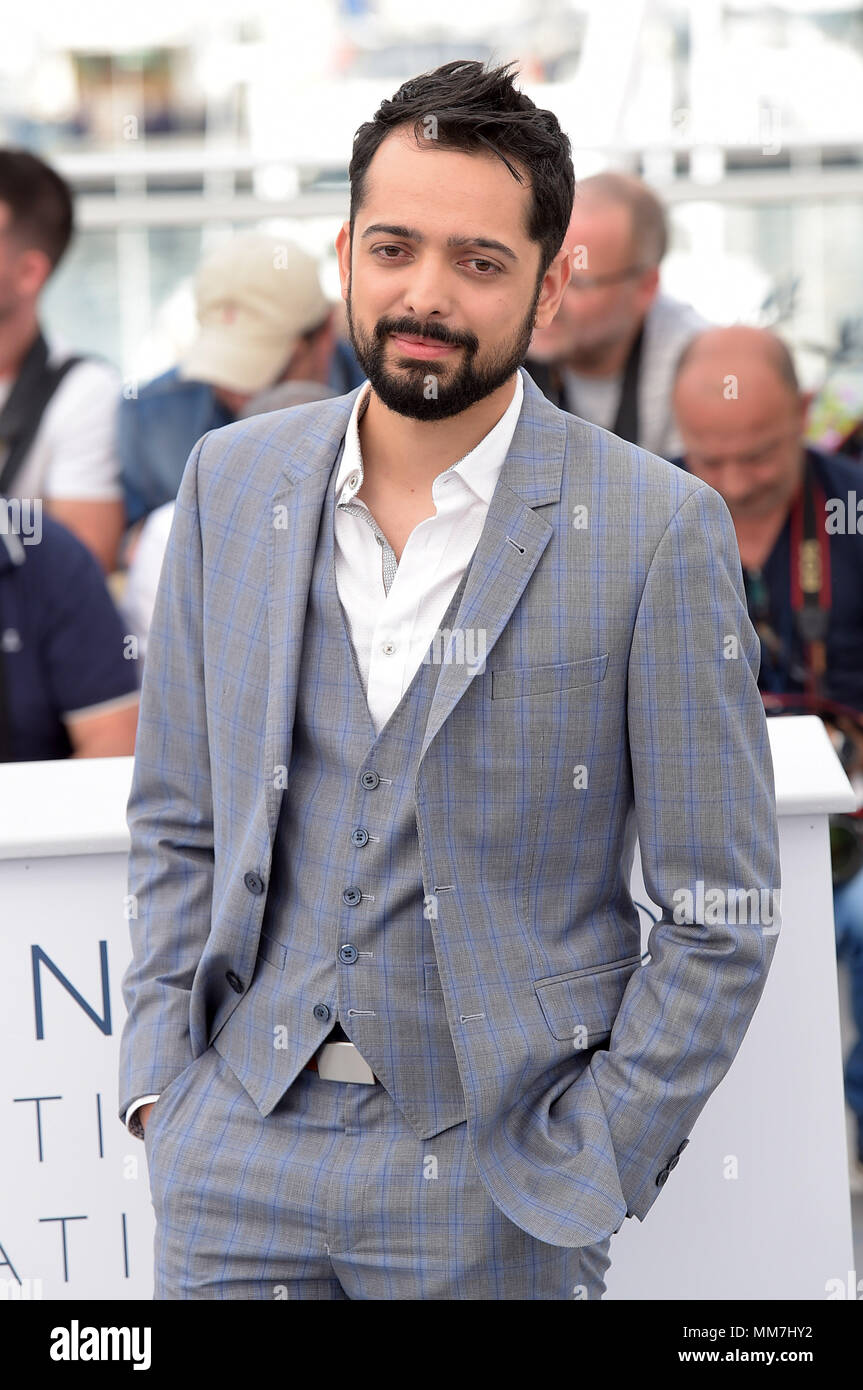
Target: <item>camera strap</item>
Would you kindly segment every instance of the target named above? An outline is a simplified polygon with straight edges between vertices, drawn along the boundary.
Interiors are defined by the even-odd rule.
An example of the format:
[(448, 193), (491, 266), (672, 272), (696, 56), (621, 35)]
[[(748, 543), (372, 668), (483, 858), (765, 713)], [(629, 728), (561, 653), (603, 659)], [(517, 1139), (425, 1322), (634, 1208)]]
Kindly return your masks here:
[(641, 326), (631, 347), (625, 364), (621, 392), (615, 419), (611, 427), (612, 432), (628, 442), (637, 444), (639, 427), (638, 389), (644, 334), (644, 322)]
[(80, 355), (68, 357), (60, 365), (48, 366), (48, 346), (40, 329), (22, 363), (19, 372), (0, 414), (0, 497), (9, 496), (13, 480), (24, 461), (50, 399), (69, 370), (84, 358)]
[(0, 644), (0, 763), (11, 761), (11, 745), (6, 685), (4, 677), (4, 657), (1, 642)]
[(793, 503), (790, 516), (791, 566), (791, 599), (795, 625), (803, 648), (806, 692), (816, 699), (820, 699), (826, 670), (826, 643), (829, 626), (831, 599), (830, 549), (826, 523), (827, 517), (825, 495), (816, 477), (811, 457), (807, 452), (803, 480)]

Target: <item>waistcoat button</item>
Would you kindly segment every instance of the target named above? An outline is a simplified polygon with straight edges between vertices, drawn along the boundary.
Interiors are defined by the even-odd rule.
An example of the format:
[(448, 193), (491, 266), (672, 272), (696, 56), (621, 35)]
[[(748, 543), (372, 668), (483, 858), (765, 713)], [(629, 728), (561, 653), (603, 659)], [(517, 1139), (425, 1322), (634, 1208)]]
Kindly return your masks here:
[(242, 982), (236, 974), (232, 971), (228, 971), (225, 978), (233, 990), (238, 993), (242, 993), (244, 987)]
[(330, 1016), (330, 1011), (329, 1007), (322, 1003), (317, 1003), (313, 1009), (313, 1013), (316, 1018), (322, 1021), (328, 1020)]
[(361, 891), (354, 885), (343, 890), (342, 896), (345, 903), (349, 905), (357, 905), (361, 900)]
[(263, 880), (257, 873), (251, 872), (247, 872), (244, 876), (244, 883), (248, 890), (255, 894), (261, 894), (264, 890), (264, 884)]
[(361, 782), (364, 788), (373, 789), (377, 787), (380, 781), (379, 774), (372, 770), (368, 770), (361, 775)]
[(363, 828), (357, 828), (352, 831), (351, 838), (353, 844), (359, 846), (363, 846), (369, 841), (369, 835), (367, 830)]
[(339, 957), (343, 962), (352, 963), (358, 958), (358, 950), (351, 944), (343, 944), (340, 948), (338, 953)]

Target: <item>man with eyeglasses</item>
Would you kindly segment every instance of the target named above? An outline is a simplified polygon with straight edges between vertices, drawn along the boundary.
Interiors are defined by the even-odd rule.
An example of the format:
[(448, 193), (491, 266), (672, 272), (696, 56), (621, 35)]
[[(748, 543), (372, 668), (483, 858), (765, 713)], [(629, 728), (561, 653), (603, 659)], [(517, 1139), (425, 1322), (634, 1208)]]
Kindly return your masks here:
[(685, 345), (708, 324), (691, 306), (672, 299), (659, 290), (659, 266), (668, 244), (667, 220), (660, 200), (640, 179), (610, 170), (585, 179), (578, 184), (565, 244), (571, 257), (571, 279), (553, 323), (533, 334), (526, 368), (548, 398), (558, 406), (668, 460), (681, 451), (670, 403), (675, 364)]
[[(762, 656), (758, 682), (768, 713), (818, 713), (826, 722), (851, 780), (863, 791), (863, 469), (858, 461), (807, 446), (803, 437), (810, 395), (801, 392), (791, 354), (782, 340), (766, 329), (739, 325), (707, 330), (689, 343), (678, 365), (672, 400), (685, 451), (675, 462), (719, 492), (729, 508), (737, 536), (750, 617), (761, 639)], [(853, 1174), (855, 1188), (863, 1181), (863, 823), (859, 818), (835, 817), (831, 819), (836, 937), (840, 956), (848, 961), (852, 1008), (858, 1036), (845, 1064), (846, 1099), (856, 1118), (857, 1171)]]

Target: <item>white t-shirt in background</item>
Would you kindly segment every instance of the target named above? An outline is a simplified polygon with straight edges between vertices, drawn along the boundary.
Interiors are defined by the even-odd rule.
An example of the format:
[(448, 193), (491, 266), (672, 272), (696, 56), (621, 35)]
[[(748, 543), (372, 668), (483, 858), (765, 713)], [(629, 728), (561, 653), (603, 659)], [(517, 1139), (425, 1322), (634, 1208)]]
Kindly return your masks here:
[(609, 377), (589, 377), (566, 368), (563, 374), (568, 409), (574, 414), (607, 430), (613, 430), (622, 391), (623, 373)]
[[(8, 495), (13, 497), (112, 501), (123, 498), (116, 442), (116, 419), (121, 389), (120, 375), (114, 367), (102, 360), (86, 360), (70, 368), (47, 404), (34, 439), (10, 486)], [(49, 365), (59, 365), (75, 351), (58, 340), (49, 345)], [(0, 375), (0, 411), (5, 404), (16, 378)]]

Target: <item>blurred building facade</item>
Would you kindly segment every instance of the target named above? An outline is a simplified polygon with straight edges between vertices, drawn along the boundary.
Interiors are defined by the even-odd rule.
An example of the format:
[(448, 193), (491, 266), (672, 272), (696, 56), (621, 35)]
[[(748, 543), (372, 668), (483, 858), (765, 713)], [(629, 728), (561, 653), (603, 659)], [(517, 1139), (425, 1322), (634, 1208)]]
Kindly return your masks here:
[(23, 145), (51, 160), (72, 183), (78, 199), (79, 234), (45, 301), (49, 325), (82, 348), (106, 355), (131, 382), (164, 369), (192, 331), (189, 279), (202, 253), (234, 230), (254, 225), (282, 228), (320, 256), (326, 290), (339, 298), (333, 239), (348, 210), (347, 168), (355, 126), (406, 78), (457, 57), (518, 61), (524, 89), (540, 104), (553, 108), (572, 137), (577, 179), (606, 166), (627, 169), (644, 176), (670, 204), (674, 242), (663, 272), (666, 288), (716, 320), (774, 324), (796, 348), (805, 384), (817, 384), (836, 345), (863, 312), (858, 250), (863, 234), (863, 13), (856, 4), (804, 0), (768, 5), (745, 0), (616, 0), (500, 0), (471, 8), (443, 0), (427, 16), (387, 0), (321, 0), (313, 7), (296, 0), (158, 0), (130, 10), (95, 0), (73, 10), (32, 0), (0, 49), (0, 141)]

